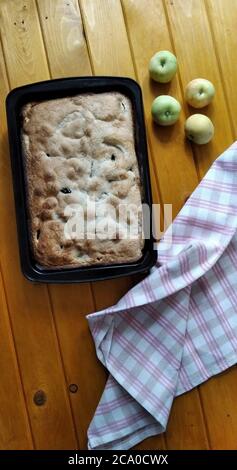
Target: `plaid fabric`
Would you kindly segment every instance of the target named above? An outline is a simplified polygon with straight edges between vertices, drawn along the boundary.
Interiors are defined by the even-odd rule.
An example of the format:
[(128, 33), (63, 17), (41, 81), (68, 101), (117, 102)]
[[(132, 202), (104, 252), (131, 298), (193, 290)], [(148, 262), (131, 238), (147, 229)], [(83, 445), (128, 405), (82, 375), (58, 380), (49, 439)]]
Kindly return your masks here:
[[(174, 397), (189, 390), (237, 362), (237, 233), (237, 142), (216, 160), (200, 184), (189, 199), (158, 246), (158, 264), (146, 278), (125, 295), (115, 306), (88, 316), (89, 324), (94, 340), (98, 357), (110, 373), (106, 386), (88, 431), (89, 449), (128, 449), (147, 437), (165, 431)], [(172, 244), (166, 243), (171, 235), (172, 229)]]

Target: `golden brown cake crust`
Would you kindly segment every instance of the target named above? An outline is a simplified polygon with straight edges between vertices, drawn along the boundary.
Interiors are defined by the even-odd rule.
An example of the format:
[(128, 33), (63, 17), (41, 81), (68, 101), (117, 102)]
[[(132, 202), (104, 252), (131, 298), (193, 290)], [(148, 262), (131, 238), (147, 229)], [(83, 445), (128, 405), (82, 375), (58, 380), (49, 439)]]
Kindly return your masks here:
[[(126, 239), (126, 229), (136, 223), (135, 216), (132, 212), (118, 221), (113, 212), (110, 213), (106, 206), (118, 208), (120, 204), (133, 204), (137, 207), (141, 205), (140, 177), (135, 150), (132, 108), (130, 100), (125, 96), (117, 92), (94, 94), (84, 94), (63, 98), (28, 104), (23, 107), (22, 143), (26, 177), (30, 234), (34, 257), (40, 265), (47, 267), (71, 267), (132, 262), (139, 259), (142, 255), (143, 240), (141, 230), (137, 239)], [(65, 235), (65, 226), (69, 216), (64, 210), (68, 205), (73, 207), (79, 204), (84, 207), (88, 201), (96, 204), (96, 217), (86, 215), (87, 227), (92, 227), (95, 222), (103, 223), (109, 220), (116, 233), (111, 239), (103, 240), (97, 237), (93, 240), (78, 238), (67, 239)]]

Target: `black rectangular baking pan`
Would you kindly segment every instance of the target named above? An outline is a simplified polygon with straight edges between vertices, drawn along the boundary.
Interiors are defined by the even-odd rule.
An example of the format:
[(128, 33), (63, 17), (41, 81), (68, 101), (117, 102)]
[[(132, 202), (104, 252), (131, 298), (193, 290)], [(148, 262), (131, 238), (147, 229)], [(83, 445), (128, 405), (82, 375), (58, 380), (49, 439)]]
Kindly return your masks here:
[(152, 218), (150, 214), (150, 238), (145, 240), (142, 258), (135, 262), (124, 264), (105, 265), (62, 269), (44, 268), (34, 260), (29, 237), (28, 226), (26, 191), (21, 143), (21, 109), (23, 105), (31, 101), (39, 101), (46, 100), (90, 92), (95, 93), (111, 91), (118, 91), (126, 95), (131, 100), (133, 108), (135, 132), (135, 143), (143, 191), (143, 202), (151, 207), (152, 203), (147, 148), (141, 88), (134, 80), (129, 78), (111, 77), (75, 77), (52, 80), (36, 83), (13, 89), (7, 96), (6, 105), (9, 141), (15, 201), (20, 256), (22, 272), (29, 281), (51, 283), (73, 283), (104, 280), (148, 271), (156, 263), (156, 253), (153, 248), (152, 227)]

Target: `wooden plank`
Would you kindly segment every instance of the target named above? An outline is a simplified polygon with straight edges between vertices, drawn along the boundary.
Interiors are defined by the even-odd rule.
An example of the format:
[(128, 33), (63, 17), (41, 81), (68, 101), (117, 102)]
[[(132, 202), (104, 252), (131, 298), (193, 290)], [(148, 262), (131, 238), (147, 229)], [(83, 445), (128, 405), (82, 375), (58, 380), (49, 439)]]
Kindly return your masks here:
[[(126, 278), (107, 282), (106, 284), (99, 282), (97, 287), (93, 286), (96, 305), (95, 305), (91, 289), (89, 284), (74, 286), (63, 285), (57, 286), (50, 286), (49, 288), (63, 361), (65, 369), (68, 388), (72, 383), (78, 387), (77, 392), (70, 395), (74, 418), (81, 448), (85, 449), (87, 445), (87, 430), (100, 397), (106, 380), (106, 374), (100, 363), (96, 358), (94, 346), (85, 316), (96, 309), (104, 307), (106, 300), (111, 304), (117, 300), (130, 286), (132, 281)], [(38, 9), (44, 36), (44, 43), (47, 51), (50, 71), (52, 78), (68, 76), (68, 64), (70, 60), (70, 74), (75, 76), (82, 75), (91, 75), (92, 73), (89, 57), (82, 27), (81, 17), (77, 1), (67, 2), (63, 0), (38, 0)], [(61, 22), (65, 25), (74, 24), (74, 42), (80, 46), (73, 56), (74, 60), (69, 57), (67, 48), (61, 48), (60, 57), (60, 67), (53, 51), (57, 50), (58, 44), (69, 44), (71, 40), (70, 27), (61, 27)], [(100, 299), (103, 299), (104, 304), (100, 304)], [(59, 21), (61, 15), (63, 21)], [(82, 50), (82, 60), (80, 60)]]
[[(122, 0), (123, 8), (138, 78), (142, 86), (149, 134), (152, 150), (155, 155), (161, 155), (161, 158), (156, 160), (158, 177), (163, 203), (173, 203), (173, 216), (179, 211), (187, 196), (194, 189), (198, 182), (196, 171), (192, 157), (191, 147), (183, 139), (183, 129), (185, 114), (182, 112), (179, 124), (169, 129), (160, 128), (152, 124), (150, 114), (152, 100), (159, 94), (169, 93), (182, 102), (182, 93), (177, 76), (169, 85), (161, 85), (152, 83), (149, 78), (148, 69), (149, 60), (157, 50), (167, 49), (173, 50), (164, 10), (162, 4), (159, 0), (150, 0), (148, 9), (146, 0), (141, 0), (137, 2), (133, 0)], [(185, 395), (174, 402), (166, 436), (166, 441), (169, 448), (208, 448), (205, 428), (197, 390), (193, 390), (189, 395)]]
[(229, 115), (232, 121), (233, 128), (236, 139), (237, 131), (236, 113), (237, 107), (236, 85), (237, 69), (237, 65), (235, 52), (237, 49), (237, 35), (235, 34), (237, 21), (237, 5), (235, 0), (228, 0), (228, 3), (223, 0), (209, 0), (205, 2), (210, 25), (214, 39), (214, 43), (219, 63), (223, 89), (227, 98), (228, 109)]
[[(16, 71), (11, 76), (11, 87), (13, 88), (22, 84), (30, 83), (36, 81), (44, 80), (47, 76), (47, 62), (45, 54), (42, 54), (42, 42), (39, 22), (35, 20), (35, 6), (33, 1), (28, 0), (26, 1), (2, 0), (0, 5), (1, 11), (1, 32), (3, 45), (5, 52), (5, 57), (7, 68), (11, 71)], [(40, 56), (40, 63), (36, 60)]]
[[(3, 63), (1, 63), (1, 92), (1, 125), (3, 141), (1, 148), (1, 158), (0, 175), (1, 193), (0, 216), (1, 220), (0, 231), (0, 254), (3, 271), (3, 275), (14, 337), (31, 424), (36, 447), (53, 449), (76, 448), (77, 444), (61, 362), (55, 330), (46, 287), (32, 284), (24, 279), (20, 271), (17, 242), (9, 158), (7, 147), (6, 125), (4, 109), (4, 102), (8, 87)], [(48, 78), (45, 57), (34, 3), (28, 0), (15, 2), (2, 0), (1, 5), (1, 33), (11, 86), (21, 85), (27, 82)], [(47, 400), (44, 406), (36, 406), (33, 400), (34, 394), (41, 389), (45, 392)]]
[(91, 75), (90, 63), (82, 26), (81, 17), (79, 13), (79, 9), (77, 0), (64, 1), (58, 0), (49, 1), (47, 0), (38, 0), (39, 14), (50, 67), (51, 74), (54, 78), (67, 76), (84, 75)]
[(182, 449), (191, 450), (204, 450), (209, 448), (208, 435), (205, 426), (205, 418), (202, 411), (200, 400), (198, 394), (198, 390), (195, 389), (187, 393), (176, 398), (173, 404), (169, 421), (166, 433), (166, 440), (168, 449), (184, 450)]
[(66, 373), (66, 378), (69, 390), (75, 423), (79, 439), (80, 449), (87, 449), (87, 430), (102, 393), (106, 379), (106, 374), (101, 364), (96, 358), (94, 345), (89, 330), (86, 314), (95, 310), (89, 284), (84, 284), (79, 286), (72, 285), (64, 286), (52, 286), (50, 290), (59, 339)]
[(82, 10), (83, 19), (94, 71), (98, 75), (118, 75), (132, 77), (134, 76), (134, 71), (131, 59), (130, 50), (125, 26), (121, 12), (120, 2), (112, 0), (89, 0), (79, 2)]
[(168, 93), (182, 102), (182, 94), (179, 85), (178, 76), (175, 77), (170, 84), (162, 85), (149, 80), (148, 66), (150, 58), (159, 50), (165, 49), (172, 50), (172, 46), (162, 4), (159, 0), (150, 0), (148, 9), (146, 0), (139, 0), (139, 2), (132, 0), (124, 0), (122, 3), (135, 64), (138, 79), (142, 87), (143, 93), (148, 132), (154, 164), (158, 177), (162, 201), (163, 203), (172, 204), (173, 210), (173, 217), (177, 214), (184, 203), (187, 197), (193, 190), (198, 183), (195, 166), (193, 160), (190, 146), (185, 141), (183, 137), (183, 129), (185, 117), (183, 110), (180, 119), (176, 125), (169, 128), (161, 127), (153, 124), (150, 111), (152, 102), (157, 95)]
[[(108, 1), (101, 0), (89, 1), (87, 2), (80, 2), (83, 18), (93, 70), (96, 75), (127, 76), (135, 78), (134, 70), (124, 20), (122, 14), (120, 2), (112, 0), (108, 3)], [(150, 157), (151, 176), (153, 191), (153, 200), (158, 203), (160, 199), (157, 186), (157, 180), (155, 176), (155, 171), (153, 167), (153, 162)]]
[[(231, 370), (212, 379), (201, 387), (201, 395), (206, 415), (206, 419), (209, 431), (211, 445), (213, 449), (237, 449), (237, 412), (235, 402), (236, 398), (237, 372), (236, 368), (232, 368)], [(209, 21), (213, 35), (214, 43), (219, 63), (222, 86), (225, 92), (229, 115), (233, 128), (233, 139), (236, 138), (236, 123), (237, 103), (235, 85), (237, 74), (236, 59), (235, 54), (237, 42), (236, 41), (236, 26), (237, 16), (236, 3), (232, 0), (228, 0), (228, 6), (225, 1), (217, 0), (207, 0), (206, 4)]]
[[(228, 108), (225, 98), (223, 82), (218, 66), (218, 62), (205, 7), (203, 1), (176, 0), (170, 1), (165, 0), (165, 4), (167, 8), (175, 49), (179, 58), (181, 82), (183, 86), (191, 79), (200, 76), (210, 79), (215, 84), (217, 93), (213, 104), (204, 111), (212, 118), (216, 128), (216, 135), (212, 144), (195, 149), (201, 176), (206, 170), (212, 161), (232, 142), (233, 138)], [(236, 446), (236, 434), (233, 434), (234, 429), (231, 425), (237, 418), (235, 405), (231, 409), (231, 416), (228, 410), (235, 401), (236, 371), (231, 371), (227, 374), (210, 381), (200, 387), (200, 392), (211, 448), (228, 448), (229, 445)], [(220, 35), (219, 42), (223, 42), (223, 25), (224, 3), (223, 4), (223, 13), (218, 17)], [(231, 50), (231, 43), (228, 42), (228, 49)], [(233, 114), (237, 110), (233, 106)], [(232, 32), (234, 38), (235, 29)], [(228, 7), (230, 16), (232, 14)]]
[[(94, 72), (98, 75), (117, 75), (135, 77), (133, 65), (121, 6), (119, 1), (110, 0), (94, 1), (81, 1), (80, 4), (84, 25)], [(126, 279), (121, 280), (119, 292), (111, 289), (111, 285), (108, 281), (103, 283), (103, 291), (101, 283), (97, 283), (93, 288), (96, 301), (96, 307), (100, 309), (118, 300), (118, 297), (126, 291), (128, 287)], [(164, 448), (164, 443), (163, 438), (157, 437), (154, 445)], [(159, 200), (158, 192), (156, 192), (154, 198), (155, 202)], [(157, 191), (157, 187), (155, 179), (153, 181), (155, 191)]]
[[(201, 177), (203, 176), (213, 161), (232, 141), (232, 136), (229, 115), (225, 100), (221, 78), (219, 70), (205, 8), (202, 0), (197, 1), (183, 0), (164, 0), (164, 5), (166, 5), (171, 35), (172, 39), (179, 63), (179, 72), (183, 89), (188, 82), (194, 78), (200, 77), (209, 79), (214, 83), (216, 90), (216, 95), (213, 103), (201, 111), (212, 119), (215, 127), (215, 136), (212, 142), (204, 146), (195, 146), (195, 153)], [(196, 111), (190, 108), (190, 114)]]
[(0, 390), (0, 406), (1, 410), (0, 427), (0, 450), (33, 449), (33, 444), (29, 421), (28, 419), (20, 376), (14, 346), (5, 297), (1, 273), (0, 275), (0, 335), (1, 339), (0, 354), (1, 385)]
[[(120, 3), (119, 1), (99, 1), (95, 1), (79, 2), (81, 8), (86, 35), (92, 63), (92, 68), (95, 74), (100, 75), (129, 76), (135, 79), (135, 75), (125, 25)], [(107, 282), (103, 284), (97, 283), (93, 285), (93, 289), (97, 308), (101, 309), (116, 302), (122, 294), (126, 292), (133, 283), (129, 278), (124, 278), (116, 281), (117, 289), (112, 288), (111, 282)], [(150, 152), (149, 152), (152, 188), (153, 188), (153, 198), (154, 202), (158, 203), (160, 199), (157, 184), (157, 180)]]
[(230, 370), (211, 379), (200, 387), (203, 404), (205, 412), (206, 421), (208, 428), (210, 444), (212, 449), (217, 450), (228, 449), (237, 450), (237, 428), (236, 395), (237, 373), (236, 366)]
[(111, 289), (111, 280), (102, 281), (93, 284), (93, 288), (96, 293), (95, 298), (96, 310), (101, 310), (108, 307), (112, 305), (116, 302), (125, 294), (127, 290), (127, 286), (132, 282), (130, 278), (126, 277), (121, 278), (116, 290)]

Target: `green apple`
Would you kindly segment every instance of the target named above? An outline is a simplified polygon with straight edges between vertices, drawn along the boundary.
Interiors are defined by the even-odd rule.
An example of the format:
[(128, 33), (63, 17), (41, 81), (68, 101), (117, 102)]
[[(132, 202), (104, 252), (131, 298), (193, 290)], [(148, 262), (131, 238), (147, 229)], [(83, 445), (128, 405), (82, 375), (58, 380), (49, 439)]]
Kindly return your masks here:
[(185, 90), (185, 97), (188, 104), (195, 108), (201, 108), (209, 104), (212, 100), (215, 94), (215, 88), (213, 84), (208, 80), (201, 78), (197, 78), (188, 83)]
[(150, 77), (154, 80), (161, 83), (167, 83), (171, 81), (175, 74), (177, 70), (177, 60), (174, 54), (169, 51), (159, 51), (152, 57), (150, 61), (149, 66)]
[(191, 141), (195, 143), (200, 145), (208, 143), (212, 138), (214, 134), (214, 127), (212, 122), (206, 115), (200, 114), (194, 114), (187, 119), (185, 123), (185, 133), (187, 138)]
[(168, 126), (174, 124), (178, 120), (180, 113), (181, 109), (181, 105), (176, 99), (171, 96), (167, 95), (163, 95), (156, 97), (152, 104), (151, 111), (153, 119), (155, 122), (163, 126)]

